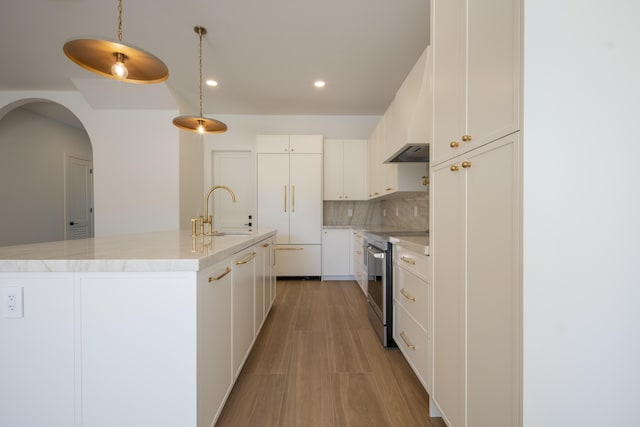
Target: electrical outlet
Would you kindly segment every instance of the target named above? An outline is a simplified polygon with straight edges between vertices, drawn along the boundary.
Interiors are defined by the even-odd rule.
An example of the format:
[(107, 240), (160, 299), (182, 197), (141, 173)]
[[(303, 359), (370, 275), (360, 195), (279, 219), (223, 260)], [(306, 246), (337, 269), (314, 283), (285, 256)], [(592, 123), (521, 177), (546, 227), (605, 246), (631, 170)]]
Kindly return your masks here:
[(398, 218), (399, 215), (399, 209), (400, 208), (396, 207), (395, 214)]
[(23, 318), (23, 287), (13, 287), (6, 287), (2, 289), (2, 297), (3, 317), (8, 318)]
[(386, 209), (383, 209), (383, 217), (386, 216)]
[(417, 217), (418, 215), (418, 207), (416, 206), (414, 206), (414, 217)]
[(352, 217), (353, 215), (353, 209), (349, 208), (347, 211), (347, 213), (348, 217)]

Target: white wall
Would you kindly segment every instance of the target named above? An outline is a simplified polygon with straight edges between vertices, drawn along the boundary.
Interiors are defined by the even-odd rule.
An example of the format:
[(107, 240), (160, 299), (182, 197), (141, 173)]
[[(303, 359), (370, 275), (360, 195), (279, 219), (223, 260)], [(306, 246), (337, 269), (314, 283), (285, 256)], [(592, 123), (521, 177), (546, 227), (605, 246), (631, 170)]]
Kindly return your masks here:
[(18, 108), (11, 111), (0, 119), (0, 246), (49, 241), (63, 240), (65, 228), (65, 161), (67, 155), (86, 160), (92, 160), (91, 144), (85, 131), (50, 119), (22, 108)]
[(20, 104), (35, 100), (47, 100), (59, 103), (74, 113), (84, 126), (93, 146), (94, 166), (95, 236), (179, 228), (180, 206), (179, 192), (180, 178), (180, 154), (178, 129), (171, 124), (178, 111), (168, 110), (93, 110), (78, 92), (17, 92), (0, 92), (0, 117)]
[(637, 129), (640, 93), (640, 28), (637, 24), (640, 3), (626, 0), (598, 2), (540, 0), (525, 3), (524, 192), (524, 427), (638, 425), (637, 397), (640, 380), (640, 281), (637, 267), (640, 237), (640, 166), (640, 134)]

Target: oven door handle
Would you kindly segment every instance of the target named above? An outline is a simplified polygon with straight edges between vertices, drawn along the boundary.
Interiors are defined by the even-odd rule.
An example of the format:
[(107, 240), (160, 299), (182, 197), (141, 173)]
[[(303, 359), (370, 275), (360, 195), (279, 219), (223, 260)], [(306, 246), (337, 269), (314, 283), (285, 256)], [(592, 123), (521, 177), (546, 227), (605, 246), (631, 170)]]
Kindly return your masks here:
[(367, 246), (369, 247), (366, 247), (367, 252), (373, 256), (374, 258), (383, 259), (385, 258), (385, 252), (377, 250), (377, 249), (371, 246)]

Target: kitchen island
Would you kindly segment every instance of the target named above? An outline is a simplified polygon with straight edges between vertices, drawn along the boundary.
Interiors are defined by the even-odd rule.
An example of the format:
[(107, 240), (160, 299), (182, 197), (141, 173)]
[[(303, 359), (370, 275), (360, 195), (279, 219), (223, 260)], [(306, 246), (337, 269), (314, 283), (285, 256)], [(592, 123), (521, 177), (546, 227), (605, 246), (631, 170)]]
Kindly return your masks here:
[(211, 426), (217, 418), (275, 298), (275, 278), (273, 255), (275, 230), (236, 235), (192, 237), (190, 232), (173, 231), (24, 245), (0, 248), (0, 286), (2, 293), (0, 372), (0, 425), (41, 426)]

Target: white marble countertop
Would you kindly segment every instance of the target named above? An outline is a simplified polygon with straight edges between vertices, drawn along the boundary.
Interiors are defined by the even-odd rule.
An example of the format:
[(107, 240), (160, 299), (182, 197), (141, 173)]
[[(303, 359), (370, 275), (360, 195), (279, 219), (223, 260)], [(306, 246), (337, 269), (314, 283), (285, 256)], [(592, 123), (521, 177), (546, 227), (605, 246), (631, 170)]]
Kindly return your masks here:
[(255, 231), (245, 235), (207, 236), (192, 237), (190, 231), (174, 230), (114, 236), (0, 247), (0, 272), (150, 272), (154, 271), (175, 272), (198, 271), (214, 264), (275, 234), (275, 230)]

